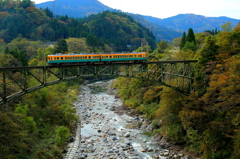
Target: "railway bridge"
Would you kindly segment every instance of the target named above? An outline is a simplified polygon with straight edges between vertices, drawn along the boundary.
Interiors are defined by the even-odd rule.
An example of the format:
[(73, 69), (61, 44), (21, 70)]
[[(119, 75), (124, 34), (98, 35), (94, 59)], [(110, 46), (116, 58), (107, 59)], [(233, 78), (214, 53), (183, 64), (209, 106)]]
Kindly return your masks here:
[(168, 86), (185, 94), (189, 94), (193, 89), (193, 85), (194, 78), (193, 73), (197, 60), (189, 60), (187, 61), (161, 61), (153, 62), (131, 63), (132, 62), (125, 63), (121, 62), (117, 63), (103, 64), (87, 64), (75, 65), (53, 66), (37, 66), (15, 67), (5, 67), (0, 68), (0, 105), (21, 96), (25, 94), (42, 88), (51, 85), (59, 83), (65, 81), (73, 79), (81, 78), (100, 77), (127, 77), (138, 78), (152, 81), (157, 82), (162, 85)]

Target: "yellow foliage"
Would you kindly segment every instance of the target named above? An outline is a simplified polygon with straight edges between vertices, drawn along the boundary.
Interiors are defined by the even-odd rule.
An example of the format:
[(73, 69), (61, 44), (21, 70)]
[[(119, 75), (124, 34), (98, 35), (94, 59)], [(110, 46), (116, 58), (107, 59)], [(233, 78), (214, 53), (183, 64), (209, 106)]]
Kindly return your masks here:
[(4, 12), (0, 12), (0, 19), (2, 19), (7, 16), (11, 14), (10, 13), (3, 11)]

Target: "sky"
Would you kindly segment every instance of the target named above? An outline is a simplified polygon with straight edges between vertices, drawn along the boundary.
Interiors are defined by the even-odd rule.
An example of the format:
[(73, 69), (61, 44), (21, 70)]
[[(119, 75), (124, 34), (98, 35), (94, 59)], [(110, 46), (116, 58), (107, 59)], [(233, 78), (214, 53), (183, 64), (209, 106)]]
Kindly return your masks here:
[[(166, 18), (174, 16), (180, 14), (184, 14), (191, 13), (208, 17), (214, 17), (225, 16), (236, 19), (240, 19), (240, 0), (98, 0), (101, 2), (105, 5), (106, 5), (112, 8), (122, 10), (120, 11), (126, 12), (144, 15), (151, 16), (159, 18)], [(33, 0), (31, 1), (35, 1), (36, 4), (48, 1), (51, 1), (49, 0)]]

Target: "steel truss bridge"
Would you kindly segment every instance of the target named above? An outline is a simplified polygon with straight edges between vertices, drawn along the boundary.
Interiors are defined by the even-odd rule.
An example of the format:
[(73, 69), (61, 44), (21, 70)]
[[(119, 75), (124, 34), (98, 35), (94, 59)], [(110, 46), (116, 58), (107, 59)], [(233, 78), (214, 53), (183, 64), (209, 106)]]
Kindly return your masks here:
[(188, 61), (163, 61), (143, 63), (123, 63), (101, 64), (87, 64), (77, 65), (55, 66), (40, 66), (18, 67), (8, 67), (0, 68), (0, 105), (21, 96), (25, 94), (42, 88), (51, 85), (59, 83), (65, 81), (73, 79), (81, 78), (98, 77), (130, 77), (157, 82), (162, 85), (168, 86), (185, 94), (189, 94), (193, 89), (193, 83), (194, 79), (193, 75), (193, 71), (197, 61), (195, 60), (190, 60)]

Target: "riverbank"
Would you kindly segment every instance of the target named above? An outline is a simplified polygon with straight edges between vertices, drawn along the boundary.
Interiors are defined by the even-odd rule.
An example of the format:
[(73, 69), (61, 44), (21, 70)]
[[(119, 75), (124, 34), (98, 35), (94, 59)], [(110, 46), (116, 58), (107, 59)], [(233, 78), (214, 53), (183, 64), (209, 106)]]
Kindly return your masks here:
[(76, 137), (75, 142), (71, 143), (65, 158), (90, 158), (128, 158), (142, 159), (153, 158), (167, 158), (171, 157), (178, 158), (185, 158), (183, 159), (192, 158), (187, 155), (172, 150), (164, 149), (152, 141), (151, 137), (142, 134), (146, 129), (144, 128), (150, 128), (151, 124), (143, 118), (138, 116), (128, 116), (133, 115), (131, 110), (124, 107), (121, 101), (112, 92), (108, 94), (105, 93), (110, 82), (98, 82), (86, 85), (81, 87), (79, 99), (74, 105), (77, 109), (77, 112), (80, 118), (78, 126), (78, 130), (76, 133)]
[[(200, 155), (195, 152), (191, 151), (184, 150), (184, 147), (181, 145), (175, 145), (170, 142), (172, 141), (167, 141), (164, 136), (160, 135), (161, 134), (157, 134), (151, 138), (151, 142), (155, 144), (168, 151), (170, 156), (169, 157), (175, 156), (172, 154), (178, 154), (183, 158), (196, 159), (200, 159)], [(139, 116), (139, 114), (137, 114), (135, 110), (130, 109), (126, 106), (122, 105), (117, 108), (116, 107), (115, 113), (122, 114), (127, 114), (133, 117), (135, 116), (135, 118)], [(145, 120), (145, 123), (140, 125), (139, 129), (146, 131), (152, 132), (153, 129), (150, 121)], [(114, 89), (109, 89), (107, 93), (113, 95), (115, 95), (115, 98), (121, 98), (117, 95), (117, 91), (114, 87)], [(164, 154), (162, 153), (160, 154), (164, 156)]]

